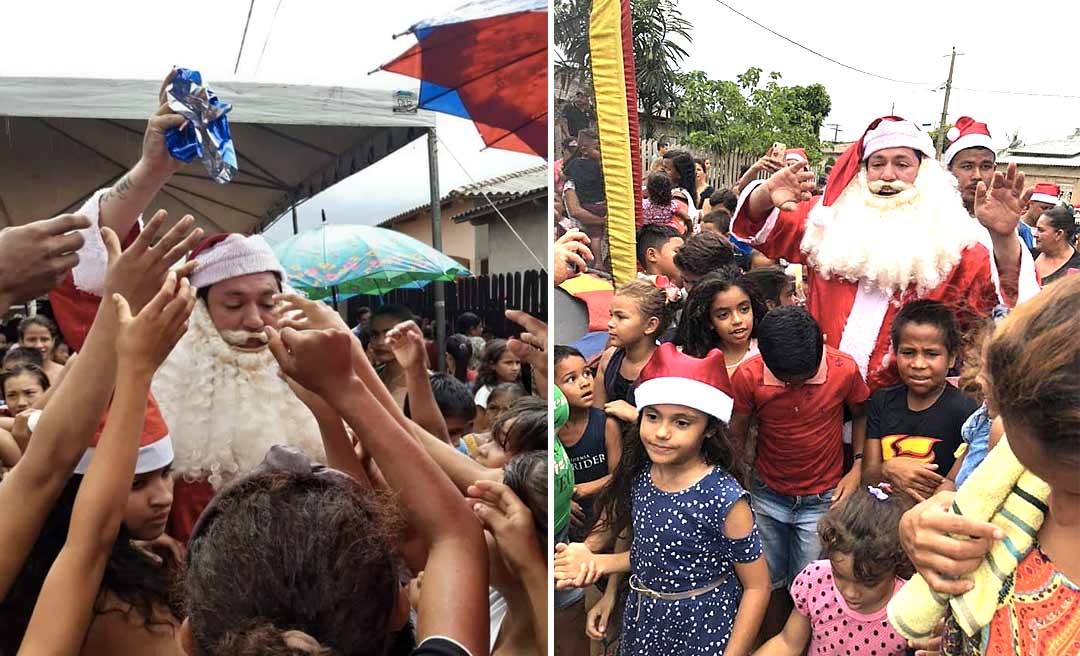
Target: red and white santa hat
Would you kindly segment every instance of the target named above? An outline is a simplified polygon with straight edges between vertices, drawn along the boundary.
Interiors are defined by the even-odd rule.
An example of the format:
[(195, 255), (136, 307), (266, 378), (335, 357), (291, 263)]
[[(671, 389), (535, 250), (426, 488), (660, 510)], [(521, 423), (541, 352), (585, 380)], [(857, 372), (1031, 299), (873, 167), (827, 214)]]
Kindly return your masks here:
[(1034, 188), (1033, 193), (1030, 200), (1040, 202), (1051, 204), (1055, 206), (1061, 204), (1060, 193), (1060, 188), (1057, 184), (1051, 183), (1037, 183)]
[(719, 349), (713, 349), (705, 358), (699, 359), (680, 352), (670, 341), (659, 346), (639, 374), (634, 392), (636, 407), (640, 410), (648, 406), (662, 404), (672, 404), (690, 407), (715, 417), (725, 422), (729, 421), (733, 406), (732, 390), (723, 354)]
[(823, 205), (829, 206), (833, 204), (850, 182), (856, 178), (862, 163), (877, 151), (891, 148), (906, 147), (917, 151), (928, 157), (934, 157), (934, 145), (929, 135), (918, 128), (914, 123), (897, 116), (887, 116), (873, 120), (860, 139), (849, 146), (836, 162), (829, 175), (822, 200)]
[(790, 165), (797, 161), (800, 161), (805, 163), (809, 163), (808, 156), (803, 148), (788, 148), (785, 152), (784, 158), (785, 164)]
[(283, 285), (287, 280), (287, 276), (280, 262), (265, 239), (259, 235), (246, 236), (238, 233), (223, 233), (205, 239), (192, 251), (188, 259), (198, 261), (199, 265), (190, 277), (191, 285), (198, 289), (205, 288), (224, 280), (244, 275), (266, 272), (271, 272), (277, 275)]
[[(143, 474), (161, 469), (171, 464), (174, 458), (173, 448), (166, 424), (152, 395), (148, 399), (145, 417), (140, 437), (139, 449), (134, 474)], [(85, 474), (88, 470), (97, 445), (101, 438), (107, 416), (102, 418), (98, 429), (75, 469), (74, 474)]]
[(958, 118), (954, 126), (947, 131), (946, 136), (950, 143), (944, 154), (944, 164), (949, 165), (956, 154), (965, 149), (976, 147), (982, 147), (994, 152), (991, 136), (987, 124), (975, 121), (972, 117), (963, 116)]

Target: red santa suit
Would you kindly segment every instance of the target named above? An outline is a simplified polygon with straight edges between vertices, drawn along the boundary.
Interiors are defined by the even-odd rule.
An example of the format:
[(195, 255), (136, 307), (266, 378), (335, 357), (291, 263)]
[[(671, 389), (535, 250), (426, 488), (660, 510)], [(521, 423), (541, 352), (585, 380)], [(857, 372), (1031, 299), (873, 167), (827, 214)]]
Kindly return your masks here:
[[(176, 483), (168, 534), (185, 543), (196, 520), (221, 485), (259, 465), (270, 447), (279, 443), (299, 448), (315, 460), (326, 462), (320, 434), (314, 417), (279, 376), (279, 369), (269, 350), (241, 351), (230, 346), (213, 323), (204, 301), (197, 301), (187, 331), (153, 377), (151, 390), (170, 433)], [(99, 230), (99, 202), (103, 191), (96, 192), (77, 213), (89, 218), (92, 226), (83, 232), (85, 246), (79, 251), (80, 262), (49, 296), (61, 332), (76, 351), (80, 349), (96, 312), (104, 286), (107, 255)], [(265, 241), (260, 236), (218, 235), (207, 240), (197, 249), (199, 265), (190, 282), (199, 289), (234, 277), (263, 272), (275, 273), (284, 289), (288, 281), (284, 271)], [(138, 235), (138, 224), (125, 239), (131, 241)]]
[[(989, 316), (995, 307), (1004, 302), (988, 232), (964, 210), (954, 178), (934, 159), (930, 138), (906, 121), (890, 117), (873, 122), (862, 140), (853, 144), (835, 165), (825, 195), (802, 202), (792, 211), (773, 210), (765, 219), (751, 220), (745, 204), (759, 180), (742, 191), (732, 231), (770, 258), (808, 265), (807, 309), (819, 323), (829, 345), (853, 356), (872, 390), (899, 382), (891, 354), (890, 328), (901, 305), (922, 297), (946, 303), (960, 319)], [(862, 162), (879, 149), (909, 147), (925, 154), (913, 190), (903, 192), (908, 198), (889, 200), (871, 198), (864, 175), (858, 173)], [(1022, 248), (1018, 301), (1024, 300), (1039, 291), (1033, 260), (1026, 248)], [(897, 230), (896, 244), (888, 244), (886, 235), (875, 235), (873, 203), (902, 206), (896, 216), (882, 220), (881, 231)], [(839, 220), (846, 207), (860, 206), (865, 213), (861, 226)], [(904, 262), (906, 247), (919, 262), (909, 267)], [(882, 242), (862, 251), (862, 237)], [(897, 224), (922, 215), (926, 223)], [(918, 233), (910, 237), (904, 231)]]

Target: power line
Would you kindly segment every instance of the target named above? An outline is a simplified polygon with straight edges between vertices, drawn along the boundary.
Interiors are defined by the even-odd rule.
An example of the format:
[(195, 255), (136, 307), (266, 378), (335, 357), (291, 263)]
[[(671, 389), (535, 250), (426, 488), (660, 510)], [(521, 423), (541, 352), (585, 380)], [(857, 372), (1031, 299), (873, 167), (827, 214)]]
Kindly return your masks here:
[(844, 63), (830, 57), (814, 50), (762, 24), (739, 11), (722, 0), (714, 0), (719, 4), (723, 6), (741, 17), (774, 35), (802, 49), (828, 61), (861, 74), (896, 83), (923, 86), (932, 83), (924, 82), (916, 82), (900, 80), (869, 72)]
[(257, 76), (266, 48), (271, 36), (278, 12), (282, 3), (282, 0), (278, 0), (270, 25), (259, 56), (255, 70), (255, 75)]
[(1019, 91), (999, 90), (990, 89), (970, 88), (955, 86), (952, 89), (981, 93), (1012, 95), (1038, 97), (1061, 98), (1080, 99), (1080, 95), (1057, 94)]
[(247, 16), (237, 57), (236, 63), (234, 67), (234, 75), (237, 73), (246, 37), (255, 0), (250, 0), (249, 9)]

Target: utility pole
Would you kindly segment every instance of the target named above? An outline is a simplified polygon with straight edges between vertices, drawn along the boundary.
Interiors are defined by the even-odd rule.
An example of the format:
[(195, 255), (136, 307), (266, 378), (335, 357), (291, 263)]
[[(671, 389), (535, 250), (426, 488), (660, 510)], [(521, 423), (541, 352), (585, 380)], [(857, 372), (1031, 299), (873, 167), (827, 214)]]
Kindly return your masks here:
[(833, 128), (834, 132), (834, 137), (832, 141), (837, 143), (838, 133), (840, 131), (840, 125), (835, 123), (830, 124), (825, 124), (825, 127), (829, 127)]
[(951, 55), (949, 73), (945, 87), (945, 93), (943, 107), (939, 125), (939, 132), (936, 145), (936, 158), (940, 159), (944, 150), (945, 130), (944, 126), (946, 122), (950, 95), (953, 78), (955, 60), (957, 53), (953, 45)]

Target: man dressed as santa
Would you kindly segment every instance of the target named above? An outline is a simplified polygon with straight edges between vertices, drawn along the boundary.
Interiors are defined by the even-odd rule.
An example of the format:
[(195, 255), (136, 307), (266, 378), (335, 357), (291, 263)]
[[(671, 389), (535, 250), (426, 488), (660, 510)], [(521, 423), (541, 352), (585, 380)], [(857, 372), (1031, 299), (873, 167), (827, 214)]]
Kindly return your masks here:
[(1033, 263), (1016, 232), (1024, 204), (1023, 177), (1011, 166), (1006, 174), (996, 173), (990, 186), (979, 184), (974, 199), (974, 220), (965, 208), (954, 177), (935, 159), (930, 137), (909, 121), (891, 115), (872, 122), (861, 139), (842, 154), (830, 174), (823, 196), (812, 196), (814, 177), (799, 160), (766, 180), (753, 182), (741, 193), (732, 231), (768, 257), (808, 266), (808, 309), (820, 324), (829, 345), (853, 356), (872, 390), (899, 382), (890, 354), (890, 327), (901, 305), (923, 297), (946, 303), (959, 316), (987, 316), (1001, 303), (1011, 306), (1039, 291)]

